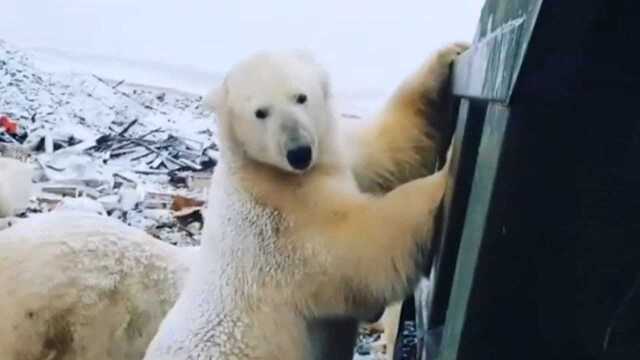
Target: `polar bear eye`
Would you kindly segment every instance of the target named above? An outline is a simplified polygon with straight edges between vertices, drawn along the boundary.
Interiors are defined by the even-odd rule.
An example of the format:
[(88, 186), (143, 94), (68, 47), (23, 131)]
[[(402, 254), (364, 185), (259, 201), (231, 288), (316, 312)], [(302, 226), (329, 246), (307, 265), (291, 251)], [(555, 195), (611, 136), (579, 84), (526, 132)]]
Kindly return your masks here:
[(260, 119), (265, 119), (269, 114), (268, 110), (263, 108), (261, 108), (255, 111), (255, 116)]
[(302, 104), (306, 103), (307, 99), (307, 96), (304, 94), (298, 94), (296, 97), (296, 101), (298, 104)]

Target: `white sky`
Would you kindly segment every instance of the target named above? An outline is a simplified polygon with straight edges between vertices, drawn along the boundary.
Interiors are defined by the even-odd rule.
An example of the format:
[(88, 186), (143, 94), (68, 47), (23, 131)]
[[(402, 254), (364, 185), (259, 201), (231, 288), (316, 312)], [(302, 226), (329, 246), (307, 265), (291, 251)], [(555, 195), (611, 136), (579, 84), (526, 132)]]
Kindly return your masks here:
[[(429, 54), (444, 43), (459, 40), (472, 41), (483, 0), (414, 0), (410, 1), (340, 0), (306, 1), (277, 0), (273, 1), (162, 0), (0, 0), (2, 11), (0, 18), (0, 37), (24, 48), (39, 49), (40, 59), (51, 67), (67, 65), (72, 69), (97, 72), (107, 76), (126, 77), (130, 80), (200, 92), (241, 58), (257, 50), (272, 48), (306, 48), (311, 50), (330, 71), (337, 94), (376, 103)], [(64, 50), (66, 56), (43, 49)]]

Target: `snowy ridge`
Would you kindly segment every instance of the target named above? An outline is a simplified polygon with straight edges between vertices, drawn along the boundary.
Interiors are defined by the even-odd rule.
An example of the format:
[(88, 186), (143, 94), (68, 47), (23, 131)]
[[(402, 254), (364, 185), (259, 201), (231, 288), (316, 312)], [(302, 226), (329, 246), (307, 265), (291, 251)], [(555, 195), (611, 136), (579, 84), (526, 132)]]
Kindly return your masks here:
[(98, 72), (101, 77), (116, 79), (126, 79), (128, 84), (141, 84), (168, 89), (178, 89), (197, 96), (202, 95), (221, 81), (224, 75), (209, 72), (185, 65), (171, 65), (149, 60), (135, 60), (101, 55), (83, 54), (57, 49), (37, 47), (29, 51), (36, 66), (41, 69), (53, 72), (63, 72), (86, 73)]
[[(33, 124), (58, 132), (73, 130), (79, 131), (75, 136), (84, 139), (97, 135), (109, 127), (123, 126), (135, 119), (141, 120), (137, 131), (146, 126), (166, 125), (176, 131), (193, 133), (192, 128), (203, 130), (211, 126), (211, 115), (200, 108), (200, 97), (186, 94), (173, 93), (163, 95), (163, 102), (153, 98), (150, 90), (147, 94), (139, 93), (144, 98), (127, 96), (128, 92), (112, 86), (106, 81), (88, 74), (62, 72), (52, 73), (42, 71), (23, 53), (0, 40), (0, 111), (19, 121), (29, 121)], [(126, 90), (138, 92), (129, 86)], [(179, 126), (183, 122), (189, 126)]]

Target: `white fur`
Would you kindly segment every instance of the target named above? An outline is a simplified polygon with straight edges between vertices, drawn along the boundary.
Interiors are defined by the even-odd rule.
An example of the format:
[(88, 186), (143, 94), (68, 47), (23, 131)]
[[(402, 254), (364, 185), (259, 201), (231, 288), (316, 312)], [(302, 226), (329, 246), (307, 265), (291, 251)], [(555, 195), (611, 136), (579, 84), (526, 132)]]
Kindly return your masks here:
[(18, 211), (26, 208), (32, 192), (32, 186), (33, 168), (29, 165), (19, 161), (10, 158), (0, 157), (0, 218), (13, 216)]
[[(365, 318), (388, 302), (401, 299), (411, 290), (417, 276), (416, 247), (430, 227), (434, 210), (444, 191), (444, 171), (433, 177), (415, 181), (384, 197), (374, 198), (362, 194), (356, 184), (350, 164), (346, 163), (348, 147), (340, 142), (335, 120), (323, 83), (325, 79), (315, 64), (300, 56), (280, 53), (260, 53), (235, 66), (225, 80), (223, 87), (210, 99), (218, 113), (222, 154), (221, 162), (212, 180), (208, 209), (201, 252), (182, 294), (163, 322), (146, 355), (147, 360), (184, 359), (314, 359), (316, 348), (309, 333), (308, 320), (326, 317), (354, 316)], [(293, 170), (287, 163), (283, 151), (288, 141), (303, 132), (314, 152), (312, 166), (304, 171)], [(384, 220), (405, 222), (397, 225), (397, 231), (378, 231)], [(256, 119), (255, 110), (264, 107), (270, 109), (271, 116), (266, 119)], [(299, 105), (293, 100), (299, 92), (308, 95), (308, 104)], [(370, 238), (372, 250), (361, 248)], [(299, 129), (290, 133), (288, 126)]]
[(0, 346), (0, 359), (33, 360), (47, 359), (122, 360), (139, 360), (160, 322), (177, 297), (188, 270), (192, 249), (178, 249), (153, 238), (140, 230), (129, 227), (114, 219), (87, 213), (60, 211), (21, 220), (8, 229), (0, 231)]
[[(333, 121), (327, 121), (334, 116), (325, 102), (328, 95), (328, 76), (320, 66), (309, 62), (309, 55), (262, 52), (238, 64), (226, 78), (222, 87), (214, 90), (206, 98), (208, 106), (212, 109), (233, 109), (234, 115), (252, 121), (234, 121), (229, 124), (234, 134), (242, 134), (242, 150), (251, 158), (287, 171), (300, 172), (289, 165), (286, 159), (286, 151), (301, 144), (311, 146), (313, 156), (311, 167), (324, 158), (327, 144), (320, 144), (321, 140), (327, 142), (333, 132)], [(266, 109), (270, 115), (265, 119), (256, 118), (255, 112), (260, 109)], [(308, 98), (305, 104), (296, 104), (296, 97), (301, 94)], [(226, 137), (223, 133), (220, 140), (222, 149), (227, 149)], [(287, 69), (285, 73), (271, 71), (275, 67)], [(253, 90), (249, 93), (230, 89), (249, 88)], [(296, 82), (292, 83), (289, 74), (297, 74)], [(234, 105), (228, 108), (227, 103)]]

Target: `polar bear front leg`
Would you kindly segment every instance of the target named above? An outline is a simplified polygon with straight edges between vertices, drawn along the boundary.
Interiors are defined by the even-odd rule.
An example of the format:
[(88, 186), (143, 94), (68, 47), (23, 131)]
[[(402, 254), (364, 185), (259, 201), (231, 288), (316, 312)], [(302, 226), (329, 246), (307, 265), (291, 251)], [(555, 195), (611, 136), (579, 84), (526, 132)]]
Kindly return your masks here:
[[(429, 247), (435, 214), (444, 193), (448, 175), (450, 151), (445, 166), (433, 175), (415, 180), (402, 185), (382, 196), (370, 196), (364, 199), (355, 199), (347, 204), (343, 203), (348, 209), (343, 222), (335, 224), (330, 230), (328, 247), (334, 260), (330, 265), (331, 278), (334, 284), (344, 284), (343, 295), (346, 300), (346, 311), (353, 313), (366, 308), (375, 308), (376, 304), (383, 306), (402, 299), (411, 292), (420, 275), (420, 247)], [(319, 307), (332, 304), (330, 299), (319, 299)], [(348, 302), (357, 299), (352, 305)]]
[(457, 56), (467, 49), (468, 45), (464, 43), (453, 43), (441, 49), (400, 85), (378, 115), (374, 118), (374, 125), (361, 127), (354, 134), (356, 146), (352, 167), (356, 180), (363, 191), (370, 192), (386, 192), (405, 182), (433, 173), (439, 153), (446, 146), (453, 129), (453, 120), (450, 112), (451, 98), (448, 92), (451, 65)]

